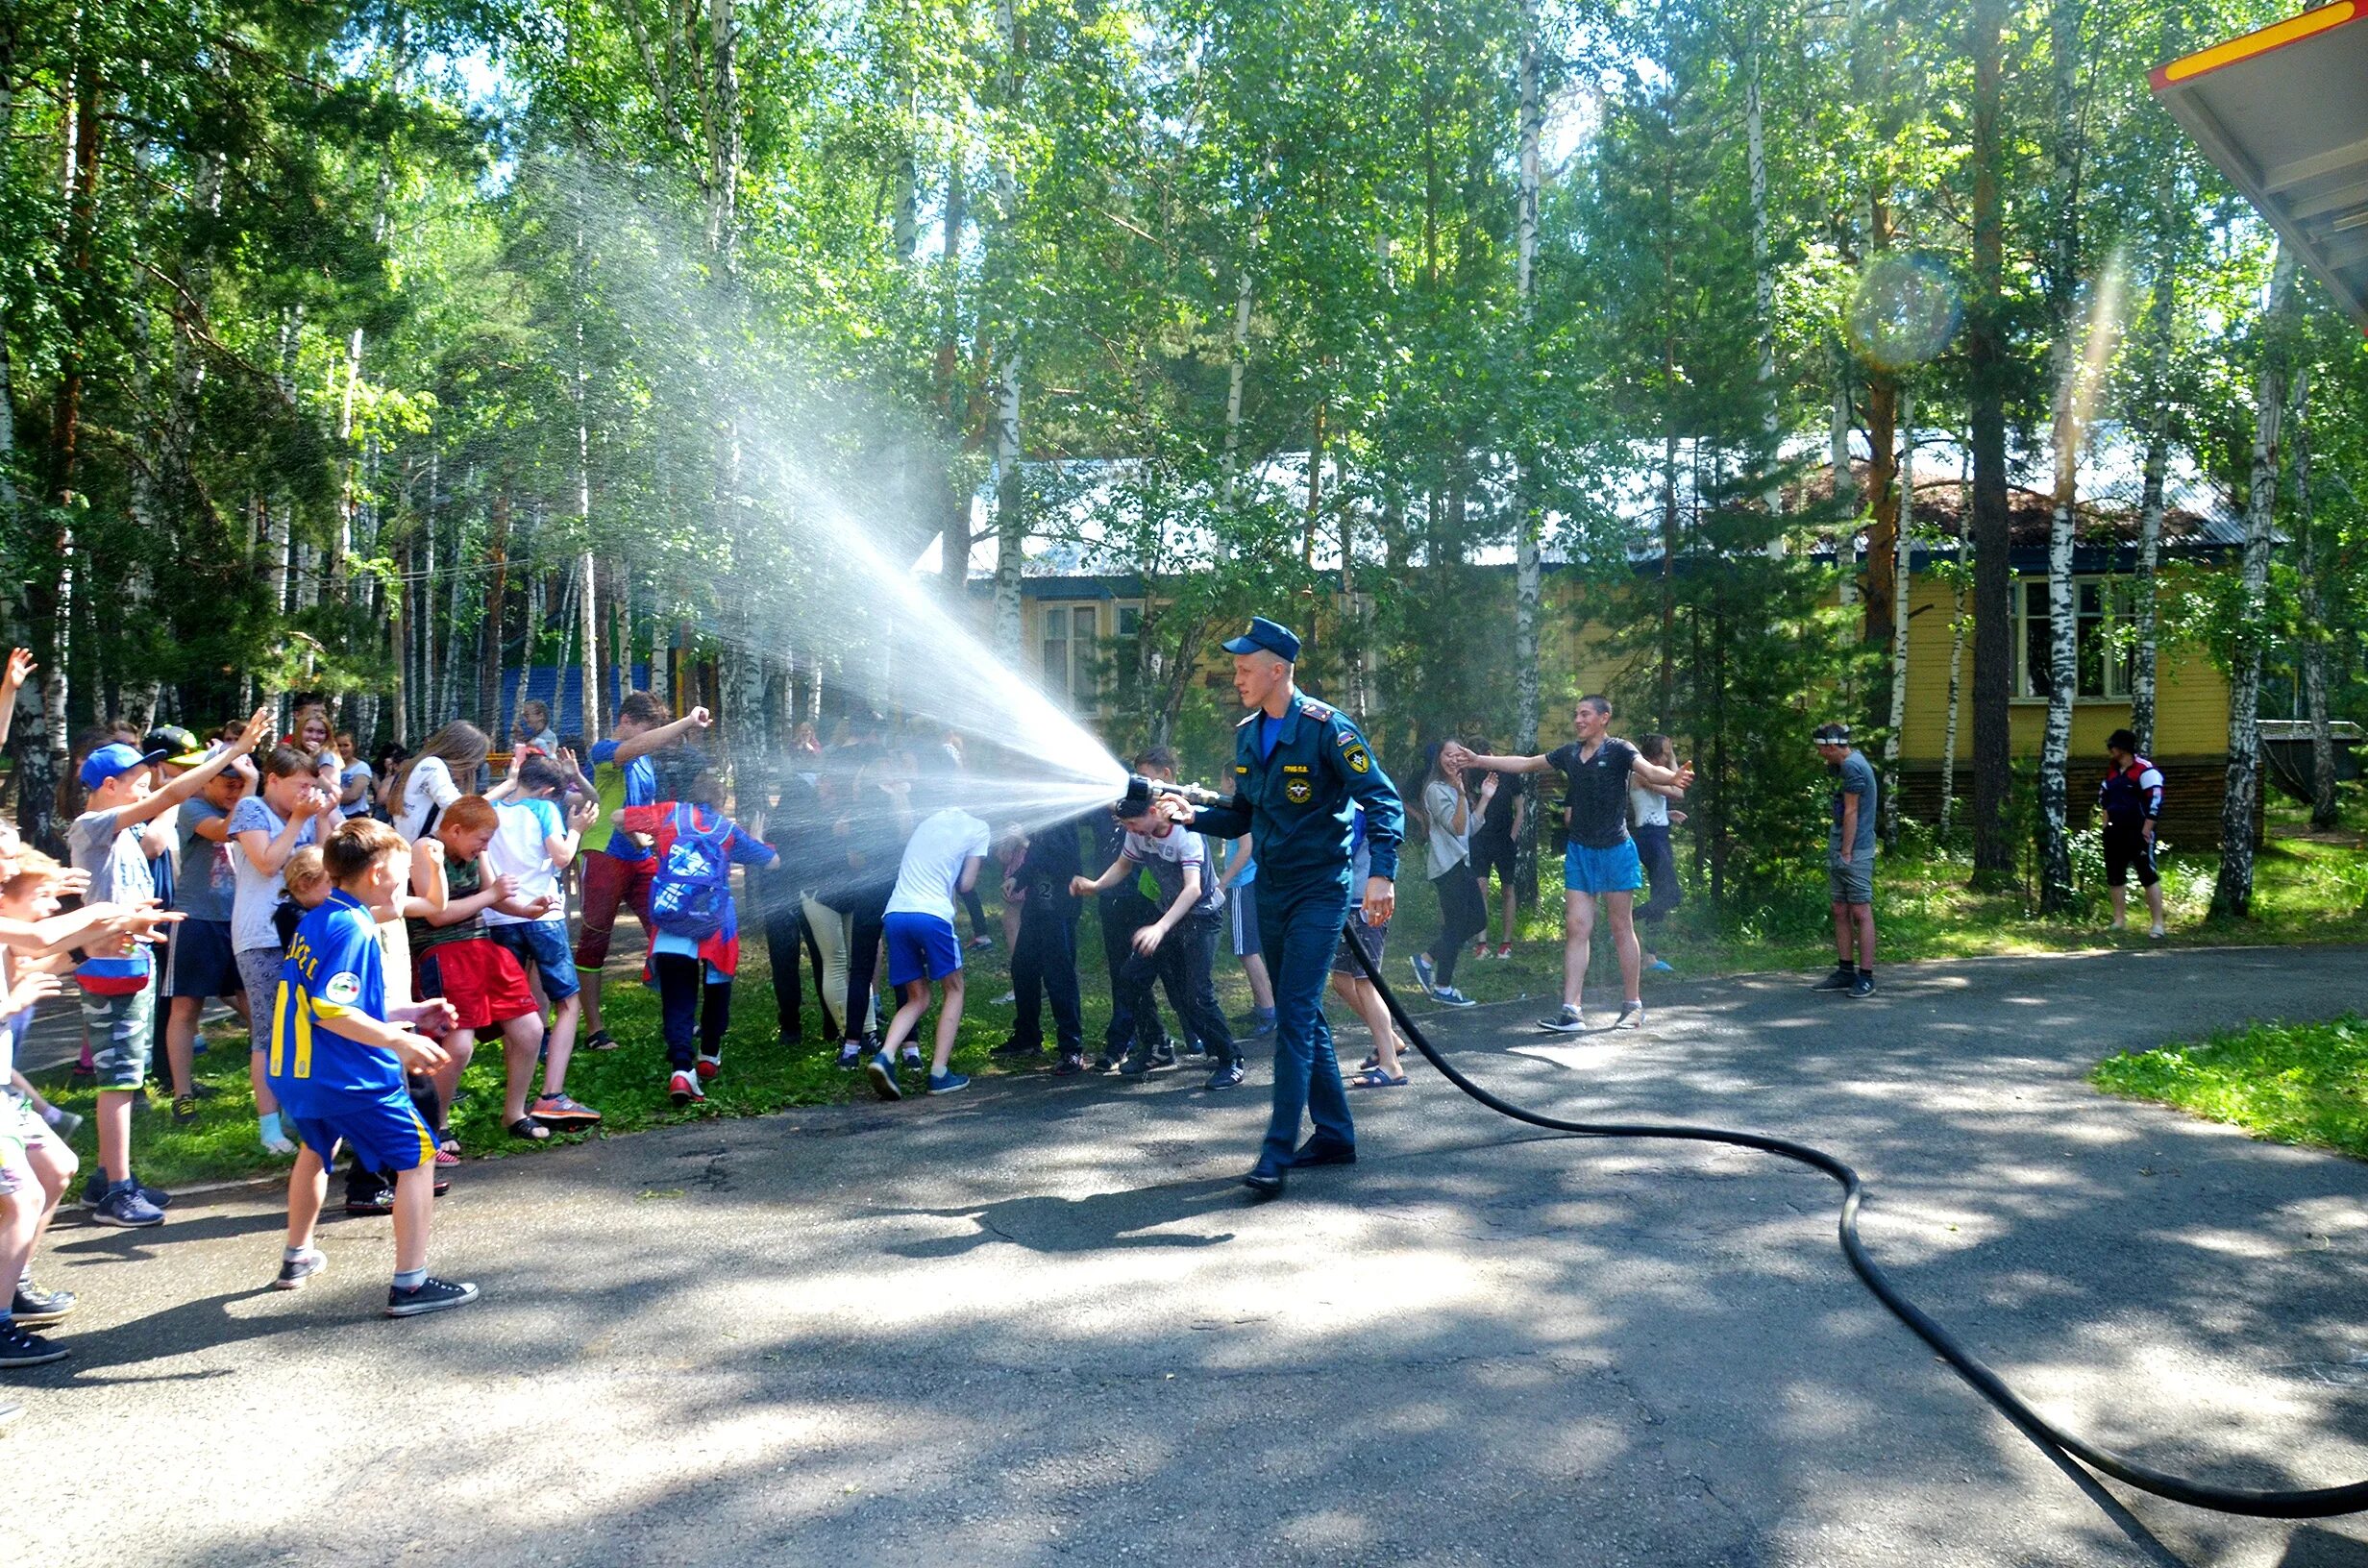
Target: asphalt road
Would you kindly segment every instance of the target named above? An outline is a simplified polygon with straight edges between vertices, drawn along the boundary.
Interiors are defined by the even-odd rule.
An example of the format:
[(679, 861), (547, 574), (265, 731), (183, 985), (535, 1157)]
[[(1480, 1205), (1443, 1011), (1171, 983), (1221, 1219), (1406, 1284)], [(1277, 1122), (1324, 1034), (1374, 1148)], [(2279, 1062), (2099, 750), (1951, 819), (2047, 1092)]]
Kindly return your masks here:
[[(387, 1221), (325, 1226), (333, 1272), (300, 1294), (262, 1291), (278, 1259), (278, 1195), (256, 1188), (181, 1204), (160, 1231), (59, 1230), (40, 1272), (83, 1296), (62, 1366), (14, 1375), (17, 1499), (0, 1514), (0, 1563), (934, 1563), (2221, 1564), (2309, 1568), (2368, 1562), (2368, 1518), (2307, 1526), (2225, 1519), (2094, 1483), (2011, 1430), (1859, 1288), (1832, 1242), (1836, 1189), (1822, 1177), (1739, 1151), (1538, 1137), (1467, 1101), (1418, 1063), (1408, 1089), (1359, 1092), (1362, 1164), (1300, 1174), (1282, 1202), (1250, 1208), (1236, 1184), (1263, 1122), (1263, 1086), (1212, 1099), (1184, 1072), (1147, 1081), (1004, 1079), (953, 1099), (802, 1111), (462, 1167), (437, 1216), (436, 1271), (482, 1283), (482, 1304), (437, 1319), (383, 1321)], [(1750, 977), (1667, 988), (1646, 1035), (1553, 1040), (1528, 1028), (1533, 1006), (1440, 1017), (1437, 1033), (1494, 1086), (1563, 1112), (1710, 1120), (1803, 1136), (1856, 1163), (1873, 1188), (1864, 1234), (1908, 1288), (2051, 1414), (2156, 1464), (2248, 1485), (2331, 1483), (2368, 1473), (2368, 1167), (2093, 1094), (2082, 1075), (2099, 1056), (2253, 1017), (2323, 1017), (2360, 1004), (2361, 952), (2248, 948), (1895, 967), (1867, 1003), (1804, 993), (1805, 976)]]

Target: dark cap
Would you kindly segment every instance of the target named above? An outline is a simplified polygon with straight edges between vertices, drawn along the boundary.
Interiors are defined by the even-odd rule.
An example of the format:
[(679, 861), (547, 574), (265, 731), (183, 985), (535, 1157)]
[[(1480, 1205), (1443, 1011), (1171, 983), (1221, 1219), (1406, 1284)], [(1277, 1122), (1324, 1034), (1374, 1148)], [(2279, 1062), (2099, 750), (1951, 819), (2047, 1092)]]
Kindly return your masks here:
[(174, 754), (170, 759), (178, 764), (179, 754), (201, 750), (201, 746), (195, 736), (186, 728), (175, 725), (160, 725), (150, 730), (142, 739), (139, 748), (144, 752), (165, 751)]
[(1290, 629), (1262, 617), (1253, 617), (1244, 634), (1222, 644), (1225, 652), (1239, 655), (1260, 650), (1270, 651), (1286, 662), (1296, 662), (1300, 649), (1300, 640)]
[(1846, 723), (1829, 723), (1817, 728), (1813, 737), (1813, 743), (1820, 746), (1836, 746), (1848, 747), (1851, 743), (1851, 729)]
[(1140, 818), (1150, 813), (1153, 808), (1155, 796), (1150, 781), (1137, 773), (1130, 776), (1126, 793), (1111, 806), (1112, 817), (1120, 819)]

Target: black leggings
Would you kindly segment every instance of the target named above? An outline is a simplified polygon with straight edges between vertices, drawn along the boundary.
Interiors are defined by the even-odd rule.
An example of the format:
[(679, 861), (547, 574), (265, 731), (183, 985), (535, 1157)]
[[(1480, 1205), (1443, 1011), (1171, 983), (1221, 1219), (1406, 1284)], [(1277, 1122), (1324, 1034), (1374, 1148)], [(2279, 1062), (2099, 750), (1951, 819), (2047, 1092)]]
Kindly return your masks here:
[(1452, 986), (1456, 965), (1466, 943), (1488, 928), (1488, 914), (1485, 892), (1468, 864), (1461, 863), (1432, 880), (1442, 917), (1442, 930), (1428, 950), (1433, 967), (1435, 984), (1443, 989)]
[(852, 932), (846, 958), (848, 1016), (843, 1024), (845, 1040), (859, 1040), (863, 1021), (872, 1009), (863, 1005), (863, 998), (873, 995), (883, 934), (886, 906), (894, 891), (892, 886), (847, 894), (841, 911), (851, 917)]
[(693, 1066), (695, 1038), (701, 1052), (717, 1059), (729, 1023), (731, 981), (703, 983), (705, 960), (675, 953), (653, 953), (651, 964), (659, 990), (663, 1031), (670, 1066), (678, 1069)]

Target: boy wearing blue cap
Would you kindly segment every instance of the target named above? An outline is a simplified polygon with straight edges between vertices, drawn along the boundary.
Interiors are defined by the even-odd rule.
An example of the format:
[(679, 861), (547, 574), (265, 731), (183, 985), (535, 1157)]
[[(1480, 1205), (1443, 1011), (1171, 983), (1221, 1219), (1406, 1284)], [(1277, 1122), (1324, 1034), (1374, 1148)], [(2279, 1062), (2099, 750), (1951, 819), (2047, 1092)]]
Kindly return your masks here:
[[(132, 1100), (141, 1090), (149, 1062), (154, 1017), (153, 966), (146, 945), (127, 937), (89, 947), (75, 973), (81, 990), (83, 1017), (98, 1077), (97, 1139), (104, 1191), (91, 1213), (97, 1223), (127, 1228), (161, 1223), (163, 1194), (137, 1187), (129, 1164)], [(147, 825), (197, 793), (269, 732), (272, 709), (259, 708), (232, 744), (160, 787), (151, 787), (152, 769), (166, 753), (146, 753), (122, 742), (97, 747), (83, 764), (78, 778), (89, 793), (84, 812), (67, 828), (72, 866), (90, 874), (90, 901), (124, 904), (155, 896), (158, 887), (150, 860), (170, 848), (170, 835), (144, 832)]]

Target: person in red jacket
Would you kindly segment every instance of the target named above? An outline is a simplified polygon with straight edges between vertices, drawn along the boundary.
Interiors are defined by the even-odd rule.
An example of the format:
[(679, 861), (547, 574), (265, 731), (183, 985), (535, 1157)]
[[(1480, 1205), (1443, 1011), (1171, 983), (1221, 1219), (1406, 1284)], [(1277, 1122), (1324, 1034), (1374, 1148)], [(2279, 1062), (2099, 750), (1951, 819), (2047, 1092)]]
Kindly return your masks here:
[(2109, 769), (2099, 789), (2107, 882), (2110, 889), (2113, 930), (2126, 930), (2127, 881), (2131, 870), (2135, 869), (2152, 919), (2150, 937), (2158, 942), (2166, 936), (2163, 896), (2155, 861), (2156, 831), (2164, 796), (2164, 778), (2156, 765), (2136, 752), (2136, 738), (2129, 729), (2116, 729), (2106, 741)]

